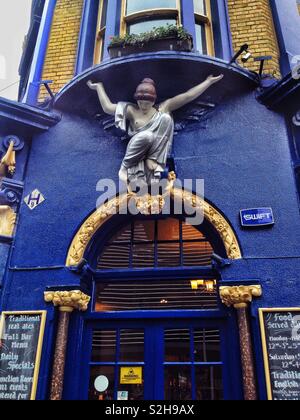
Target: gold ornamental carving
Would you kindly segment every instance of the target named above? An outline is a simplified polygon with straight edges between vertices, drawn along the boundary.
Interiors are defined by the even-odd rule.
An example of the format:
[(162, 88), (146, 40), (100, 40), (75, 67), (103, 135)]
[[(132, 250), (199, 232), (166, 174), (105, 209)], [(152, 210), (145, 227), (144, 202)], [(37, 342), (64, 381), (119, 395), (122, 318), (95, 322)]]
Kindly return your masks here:
[(15, 173), (16, 167), (16, 160), (14, 148), (14, 141), (11, 141), (8, 149), (6, 153), (2, 158), (0, 164), (0, 177), (4, 177), (7, 175), (7, 171), (11, 176)]
[(45, 292), (44, 295), (45, 301), (48, 303), (53, 303), (54, 307), (59, 307), (60, 312), (73, 312), (74, 310), (78, 310), (83, 312), (87, 311), (89, 303), (91, 298), (87, 295), (80, 291), (75, 290), (73, 291), (55, 291)]
[(175, 199), (180, 200), (186, 204), (188, 204), (196, 210), (204, 212), (204, 216), (207, 221), (214, 227), (219, 234), (223, 242), (229, 259), (241, 259), (242, 257), (241, 251), (235, 234), (233, 230), (229, 224), (223, 216), (213, 207), (207, 202), (201, 198), (189, 192), (184, 191), (177, 189), (172, 189), (171, 194)]
[(257, 298), (262, 296), (262, 289), (260, 285), (253, 286), (233, 286), (229, 287), (229, 286), (220, 287), (220, 296), (223, 304), (224, 304), (228, 307), (234, 306), (234, 308), (238, 309), (247, 307), (249, 303), (252, 303), (253, 298)]
[(3, 236), (11, 237), (13, 236), (16, 220), (16, 214), (12, 208), (8, 206), (0, 206), (0, 235)]
[(143, 197), (138, 196), (130, 192), (126, 194), (116, 197), (100, 207), (84, 222), (75, 236), (69, 249), (66, 264), (68, 267), (78, 265), (84, 256), (85, 251), (89, 243), (99, 228), (112, 217), (121, 212), (120, 210), (127, 208), (132, 199), (136, 207), (139, 212), (144, 215), (155, 214), (159, 214), (163, 209), (167, 195), (170, 195), (173, 200), (178, 200), (196, 211), (202, 211), (206, 220), (214, 227), (219, 234), (224, 244), (229, 259), (238, 259), (242, 258), (241, 251), (235, 233), (227, 221), (219, 212), (203, 199), (194, 194), (174, 187), (174, 182), (176, 178), (175, 174), (169, 173), (169, 182), (164, 195), (160, 196), (152, 196), (147, 194)]

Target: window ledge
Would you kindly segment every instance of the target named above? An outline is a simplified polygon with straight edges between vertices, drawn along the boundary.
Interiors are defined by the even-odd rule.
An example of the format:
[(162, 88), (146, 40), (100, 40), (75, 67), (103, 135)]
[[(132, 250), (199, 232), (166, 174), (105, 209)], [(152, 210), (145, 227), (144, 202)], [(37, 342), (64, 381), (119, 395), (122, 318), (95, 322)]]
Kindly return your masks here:
[[(158, 102), (178, 94), (202, 82), (210, 74), (224, 74), (224, 80), (219, 84), (214, 86), (202, 96), (202, 101), (217, 103), (223, 102), (229, 97), (240, 95), (245, 92), (253, 91), (258, 85), (255, 74), (244, 69), (237, 65), (229, 63), (217, 58), (192, 53), (163, 51), (158, 53), (143, 53), (105, 61), (99, 65), (89, 69), (79, 75), (67, 84), (55, 97), (54, 106), (59, 109), (91, 117), (101, 112), (96, 95), (86, 86), (87, 80), (102, 81), (112, 101), (133, 101), (133, 93), (138, 83), (147, 76), (155, 80), (159, 94)], [(130, 78), (124, 83), (125, 74), (131, 74)]]

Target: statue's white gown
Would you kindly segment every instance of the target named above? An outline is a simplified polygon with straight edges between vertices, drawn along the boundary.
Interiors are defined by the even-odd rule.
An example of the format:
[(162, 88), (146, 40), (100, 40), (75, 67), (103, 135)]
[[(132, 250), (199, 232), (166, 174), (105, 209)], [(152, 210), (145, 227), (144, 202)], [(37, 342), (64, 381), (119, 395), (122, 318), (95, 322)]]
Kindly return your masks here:
[[(174, 131), (174, 122), (172, 117), (169, 113), (164, 113), (159, 110), (147, 124), (139, 129), (135, 130), (127, 123), (127, 107), (134, 104), (126, 102), (118, 102), (115, 119), (116, 126), (122, 130), (127, 132), (131, 139), (127, 147), (126, 153), (121, 166), (127, 169), (128, 179), (130, 181), (141, 179), (145, 180), (149, 184), (154, 181), (159, 181), (166, 167), (168, 155), (172, 146)], [(155, 171), (149, 169), (146, 163), (148, 159), (158, 163)]]

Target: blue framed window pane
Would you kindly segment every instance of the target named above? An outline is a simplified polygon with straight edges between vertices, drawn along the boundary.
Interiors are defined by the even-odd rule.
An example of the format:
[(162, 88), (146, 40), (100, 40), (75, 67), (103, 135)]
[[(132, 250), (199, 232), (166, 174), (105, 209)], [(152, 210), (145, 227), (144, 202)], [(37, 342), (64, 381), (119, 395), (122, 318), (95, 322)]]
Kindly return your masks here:
[(155, 264), (155, 247), (154, 243), (146, 244), (148, 243), (145, 243), (141, 244), (133, 244), (132, 249), (132, 266), (134, 269), (143, 268), (154, 268)]
[(191, 366), (165, 366), (165, 400), (171, 401), (178, 400), (176, 401), (192, 400), (192, 395)]
[(206, 38), (205, 25), (201, 23), (196, 23), (195, 27), (196, 31), (196, 49), (200, 54), (207, 55), (207, 47)]
[(224, 399), (223, 391), (222, 372), (222, 366), (196, 366), (196, 399), (202, 401), (219, 401)]
[(208, 363), (208, 362), (215, 363), (221, 362), (221, 353), (220, 348), (221, 350), (220, 339), (220, 333), (218, 330), (196, 329), (194, 332), (194, 352), (195, 362)]
[(207, 266), (211, 264), (211, 258), (213, 251), (211, 245), (207, 242), (183, 242), (183, 266)]
[(186, 223), (182, 223), (182, 237), (183, 241), (200, 240), (206, 239), (202, 232), (198, 231), (195, 227), (191, 225)]
[(134, 224), (134, 241), (137, 242), (153, 242), (155, 239), (155, 223), (154, 219), (149, 221), (136, 221)]
[(194, 13), (202, 15), (206, 15), (206, 7), (205, 0), (194, 0)]
[(127, 0), (127, 4), (126, 15), (131, 14), (137, 12), (143, 11), (144, 10), (153, 9), (160, 8), (158, 9), (167, 8), (176, 8), (177, 4), (176, 0)]
[(160, 267), (176, 267), (180, 266), (181, 257), (180, 250), (180, 243), (178, 242), (176, 243), (158, 243), (157, 246), (157, 266)]
[[(128, 384), (124, 385), (120, 384), (118, 385), (117, 396), (118, 400), (121, 400), (123, 395), (123, 399), (128, 401), (139, 401), (144, 400), (144, 382), (141, 384)], [(144, 376), (144, 369), (142, 369), (142, 376)]]
[(103, 1), (102, 12), (101, 20), (100, 25), (100, 29), (104, 28), (106, 25), (107, 16), (108, 4), (108, 0), (101, 0)]
[(120, 330), (120, 349), (119, 362), (132, 362), (136, 363), (140, 362), (144, 362), (144, 330)]
[(175, 363), (191, 362), (191, 348), (190, 329), (174, 329), (172, 330), (165, 330), (165, 361)]
[(160, 241), (179, 241), (180, 239), (180, 221), (177, 219), (171, 218), (166, 219), (168, 220), (158, 220), (158, 225), (157, 240)]
[(102, 330), (100, 331), (94, 331), (93, 337), (92, 352), (92, 362), (114, 362), (116, 359), (116, 330)]
[(155, 28), (162, 26), (171, 25), (175, 25), (177, 24), (176, 19), (159, 19), (157, 20), (150, 20), (144, 21), (130, 25), (129, 24), (128, 30), (129, 34), (139, 34), (153, 30)]

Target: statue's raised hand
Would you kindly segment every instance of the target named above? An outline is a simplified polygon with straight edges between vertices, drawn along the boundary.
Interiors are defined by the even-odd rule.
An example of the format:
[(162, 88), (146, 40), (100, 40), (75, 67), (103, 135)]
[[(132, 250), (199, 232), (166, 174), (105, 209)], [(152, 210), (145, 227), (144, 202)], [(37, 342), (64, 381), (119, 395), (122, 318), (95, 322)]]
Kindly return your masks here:
[(220, 75), (215, 77), (212, 75), (208, 76), (207, 81), (209, 81), (211, 85), (212, 85), (220, 81), (224, 78), (224, 74), (222, 74)]
[(92, 90), (97, 90), (97, 88), (99, 85), (103, 85), (102, 84), (101, 82), (95, 83), (93, 83), (90, 79), (87, 83), (87, 86)]

